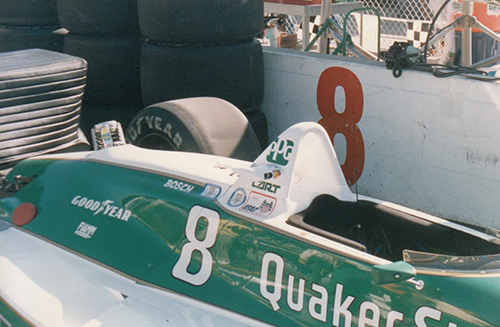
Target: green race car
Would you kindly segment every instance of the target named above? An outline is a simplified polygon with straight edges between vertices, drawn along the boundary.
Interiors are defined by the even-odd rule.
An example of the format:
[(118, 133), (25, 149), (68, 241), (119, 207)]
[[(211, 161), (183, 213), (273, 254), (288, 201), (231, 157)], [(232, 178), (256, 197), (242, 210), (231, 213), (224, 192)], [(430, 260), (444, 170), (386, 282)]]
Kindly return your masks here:
[(24, 160), (13, 168), (2, 187), (0, 205), (0, 326), (249, 326), (264, 325), (289, 326), (439, 326), (447, 327), (500, 326), (500, 238), (492, 231), (475, 229), (389, 203), (353, 194), (346, 183), (329, 137), (321, 126), (315, 123), (299, 123), (285, 131), (253, 162), (205, 154), (145, 149), (130, 145), (106, 147), (98, 151), (48, 155)]

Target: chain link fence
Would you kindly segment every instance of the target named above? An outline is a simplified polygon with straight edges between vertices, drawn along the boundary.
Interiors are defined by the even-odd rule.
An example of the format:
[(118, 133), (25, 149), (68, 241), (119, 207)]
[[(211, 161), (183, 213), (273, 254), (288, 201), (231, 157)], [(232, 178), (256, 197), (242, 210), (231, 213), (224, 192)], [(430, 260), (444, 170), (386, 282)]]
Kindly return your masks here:
[[(363, 5), (367, 10), (351, 14), (347, 19), (346, 30), (354, 42), (375, 53), (377, 50), (377, 41), (378, 20), (375, 11), (368, 8), (372, 8), (379, 12), (381, 18), (380, 31), (380, 50), (383, 51), (388, 49), (395, 41), (402, 42), (413, 41), (415, 46), (420, 47), (421, 44), (425, 42), (429, 27), (434, 16), (434, 12), (429, 5), (429, 0), (364, 0)], [(295, 16), (287, 15), (285, 23), (285, 31), (290, 34), (297, 34), (299, 41), (302, 40), (302, 16)], [(312, 17), (310, 24), (311, 35), (310, 40), (315, 36), (315, 32), (319, 29), (320, 23), (318, 17), (315, 22)], [(345, 18), (345, 14), (335, 14), (330, 17), (342, 28)], [(440, 56), (444, 40), (440, 44), (438, 51), (433, 48), (430, 51), (435, 51), (435, 55)], [(336, 41), (330, 41), (330, 48), (332, 52), (336, 47)]]
[[(361, 47), (364, 53), (378, 55), (377, 51), (387, 51), (396, 42), (408, 42), (422, 51), (427, 50), (426, 58), (428, 63), (437, 63), (449, 65), (459, 65), (461, 53), (461, 35), (452, 29), (435, 42), (424, 47), (428, 37), (433, 35), (452, 22), (461, 12), (461, 5), (460, 0), (451, 0), (438, 17), (434, 14), (439, 11), (445, 0), (362, 0), (363, 11), (357, 12), (352, 12), (347, 18), (345, 14), (334, 14), (330, 17), (340, 28), (336, 30), (342, 30), (345, 21), (346, 25), (346, 32), (357, 48)], [(500, 54), (500, 43), (486, 34), (480, 33), (473, 33), (472, 46), (472, 55), (474, 63)], [(298, 42), (295, 49), (304, 49), (302, 30), (303, 23), (302, 16), (295, 16), (276, 13), (270, 15), (287, 34), (296, 34)], [(488, 15), (487, 19), (492, 19), (495, 21), (493, 31), (500, 36), (500, 0), (484, 0), (478, 5), (486, 6), (483, 15)], [(314, 38), (321, 27), (320, 16), (312, 16), (309, 25), (309, 42)], [(329, 53), (336, 53), (338, 45), (343, 36), (329, 31)], [(317, 41), (314, 46), (310, 47), (310, 51), (318, 51)], [(380, 43), (378, 34), (379, 25), (377, 14), (380, 14)], [(433, 21), (435, 20), (433, 31), (429, 31)]]

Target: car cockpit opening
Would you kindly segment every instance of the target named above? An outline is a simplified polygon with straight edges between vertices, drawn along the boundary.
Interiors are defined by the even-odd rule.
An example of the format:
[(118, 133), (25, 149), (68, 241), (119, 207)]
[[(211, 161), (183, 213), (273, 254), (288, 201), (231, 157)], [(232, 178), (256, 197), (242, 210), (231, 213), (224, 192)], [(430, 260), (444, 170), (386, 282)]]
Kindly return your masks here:
[[(463, 226), (452, 223), (442, 224), (378, 203), (367, 200), (359, 200), (354, 202), (342, 201), (330, 195), (324, 194), (316, 197), (308, 208), (288, 218), (287, 223), (289, 224), (378, 257), (392, 261), (406, 261), (418, 266), (431, 268), (444, 267), (442, 262), (447, 261), (460, 262), (459, 258), (468, 258), (469, 265), (448, 265), (454, 269), (476, 270), (488, 264), (489, 268), (499, 266), (489, 262), (500, 260), (500, 245), (486, 238), (482, 238), (470, 232)], [(482, 264), (473, 265), (474, 258), (481, 258), (485, 256), (496, 257), (492, 259), (481, 259)]]

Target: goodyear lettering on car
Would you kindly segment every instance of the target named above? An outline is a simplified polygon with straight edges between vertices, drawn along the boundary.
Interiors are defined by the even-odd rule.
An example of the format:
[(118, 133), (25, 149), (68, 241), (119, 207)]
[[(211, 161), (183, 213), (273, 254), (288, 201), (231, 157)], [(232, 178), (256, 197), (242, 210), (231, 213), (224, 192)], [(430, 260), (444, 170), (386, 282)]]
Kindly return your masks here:
[(291, 153), (293, 152), (294, 142), (290, 140), (285, 140), (277, 138), (276, 140), (271, 143), (270, 148), (270, 152), (266, 158), (268, 162), (275, 163), (282, 166), (286, 166), (289, 161)]
[(91, 211), (92, 211), (94, 216), (100, 214), (121, 220), (127, 221), (131, 215), (131, 211), (123, 208), (118, 207), (113, 205), (114, 201), (111, 200), (99, 201), (78, 195), (71, 200), (71, 204), (78, 207)]
[(185, 193), (189, 193), (194, 189), (194, 185), (176, 180), (169, 179), (163, 186), (167, 188), (168, 188), (180, 191)]
[[(331, 325), (339, 327), (342, 317), (344, 321), (344, 326), (351, 326), (357, 321), (357, 326), (384, 326), (382, 311), (378, 304), (370, 301), (364, 301), (359, 305), (357, 318), (353, 312), (353, 307), (356, 297), (350, 294), (345, 295), (345, 285), (336, 283), (333, 295), (321, 284), (311, 283), (302, 278), (298, 278), (292, 274), (285, 275), (285, 261), (279, 254), (268, 252), (263, 255), (261, 266), (260, 293), (270, 304), (274, 311), (279, 311), (281, 307), (279, 302), (286, 291), (286, 305), (292, 310), (299, 312), (307, 308), (310, 318), (327, 323), (328, 316), (332, 317)], [(406, 317), (404, 313), (398, 311), (390, 310), (385, 317), (385, 327), (393, 327), (404, 321), (413, 320), (415, 327), (426, 327), (433, 322), (440, 322), (442, 311), (426, 306), (420, 306), (412, 317)], [(305, 294), (317, 293), (321, 296), (311, 296), (308, 303), (305, 303)], [(458, 327), (454, 322), (448, 322), (448, 327)], [(306, 285), (310, 285), (311, 289), (306, 291)], [(297, 286), (296, 279), (298, 279), (298, 288)], [(329, 300), (333, 296), (333, 301)]]

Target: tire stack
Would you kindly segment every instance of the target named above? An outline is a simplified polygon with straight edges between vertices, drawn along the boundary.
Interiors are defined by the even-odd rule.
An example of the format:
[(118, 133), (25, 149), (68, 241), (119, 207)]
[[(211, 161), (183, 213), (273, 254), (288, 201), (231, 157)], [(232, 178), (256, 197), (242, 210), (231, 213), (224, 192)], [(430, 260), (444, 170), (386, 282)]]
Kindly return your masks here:
[(57, 0), (57, 9), (61, 26), (70, 32), (64, 36), (64, 53), (80, 57), (88, 61), (87, 84), (83, 100), (83, 107), (81, 121), (81, 127), (86, 135), (90, 140), (90, 130), (97, 123), (109, 120), (118, 120), (125, 128), (135, 114), (143, 108), (140, 81), (140, 53), (143, 40), (139, 28), (136, 0)]
[(0, 169), (4, 169), (25, 158), (40, 154), (76, 147), (82, 143), (79, 138), (79, 118), (86, 76), (86, 62), (82, 59), (56, 52), (39, 49), (29, 49), (0, 53)]
[(228, 101), (240, 109), (247, 117), (259, 137), (259, 141), (263, 147), (267, 145), (267, 125), (265, 117), (260, 108), (263, 101), (264, 88), (262, 47), (255, 37), (263, 31), (263, 0), (198, 0), (194, 1), (176, 0), (153, 1), (149, 0), (137, 0), (140, 30), (145, 40), (141, 52), (141, 79), (143, 104), (147, 106), (165, 101), (183, 98), (208, 96), (221, 98)]
[(62, 40), (63, 36), (60, 27), (56, 7), (56, 0), (0, 0), (0, 52), (5, 52), (33, 48), (37, 48), (61, 52), (62, 48)]

